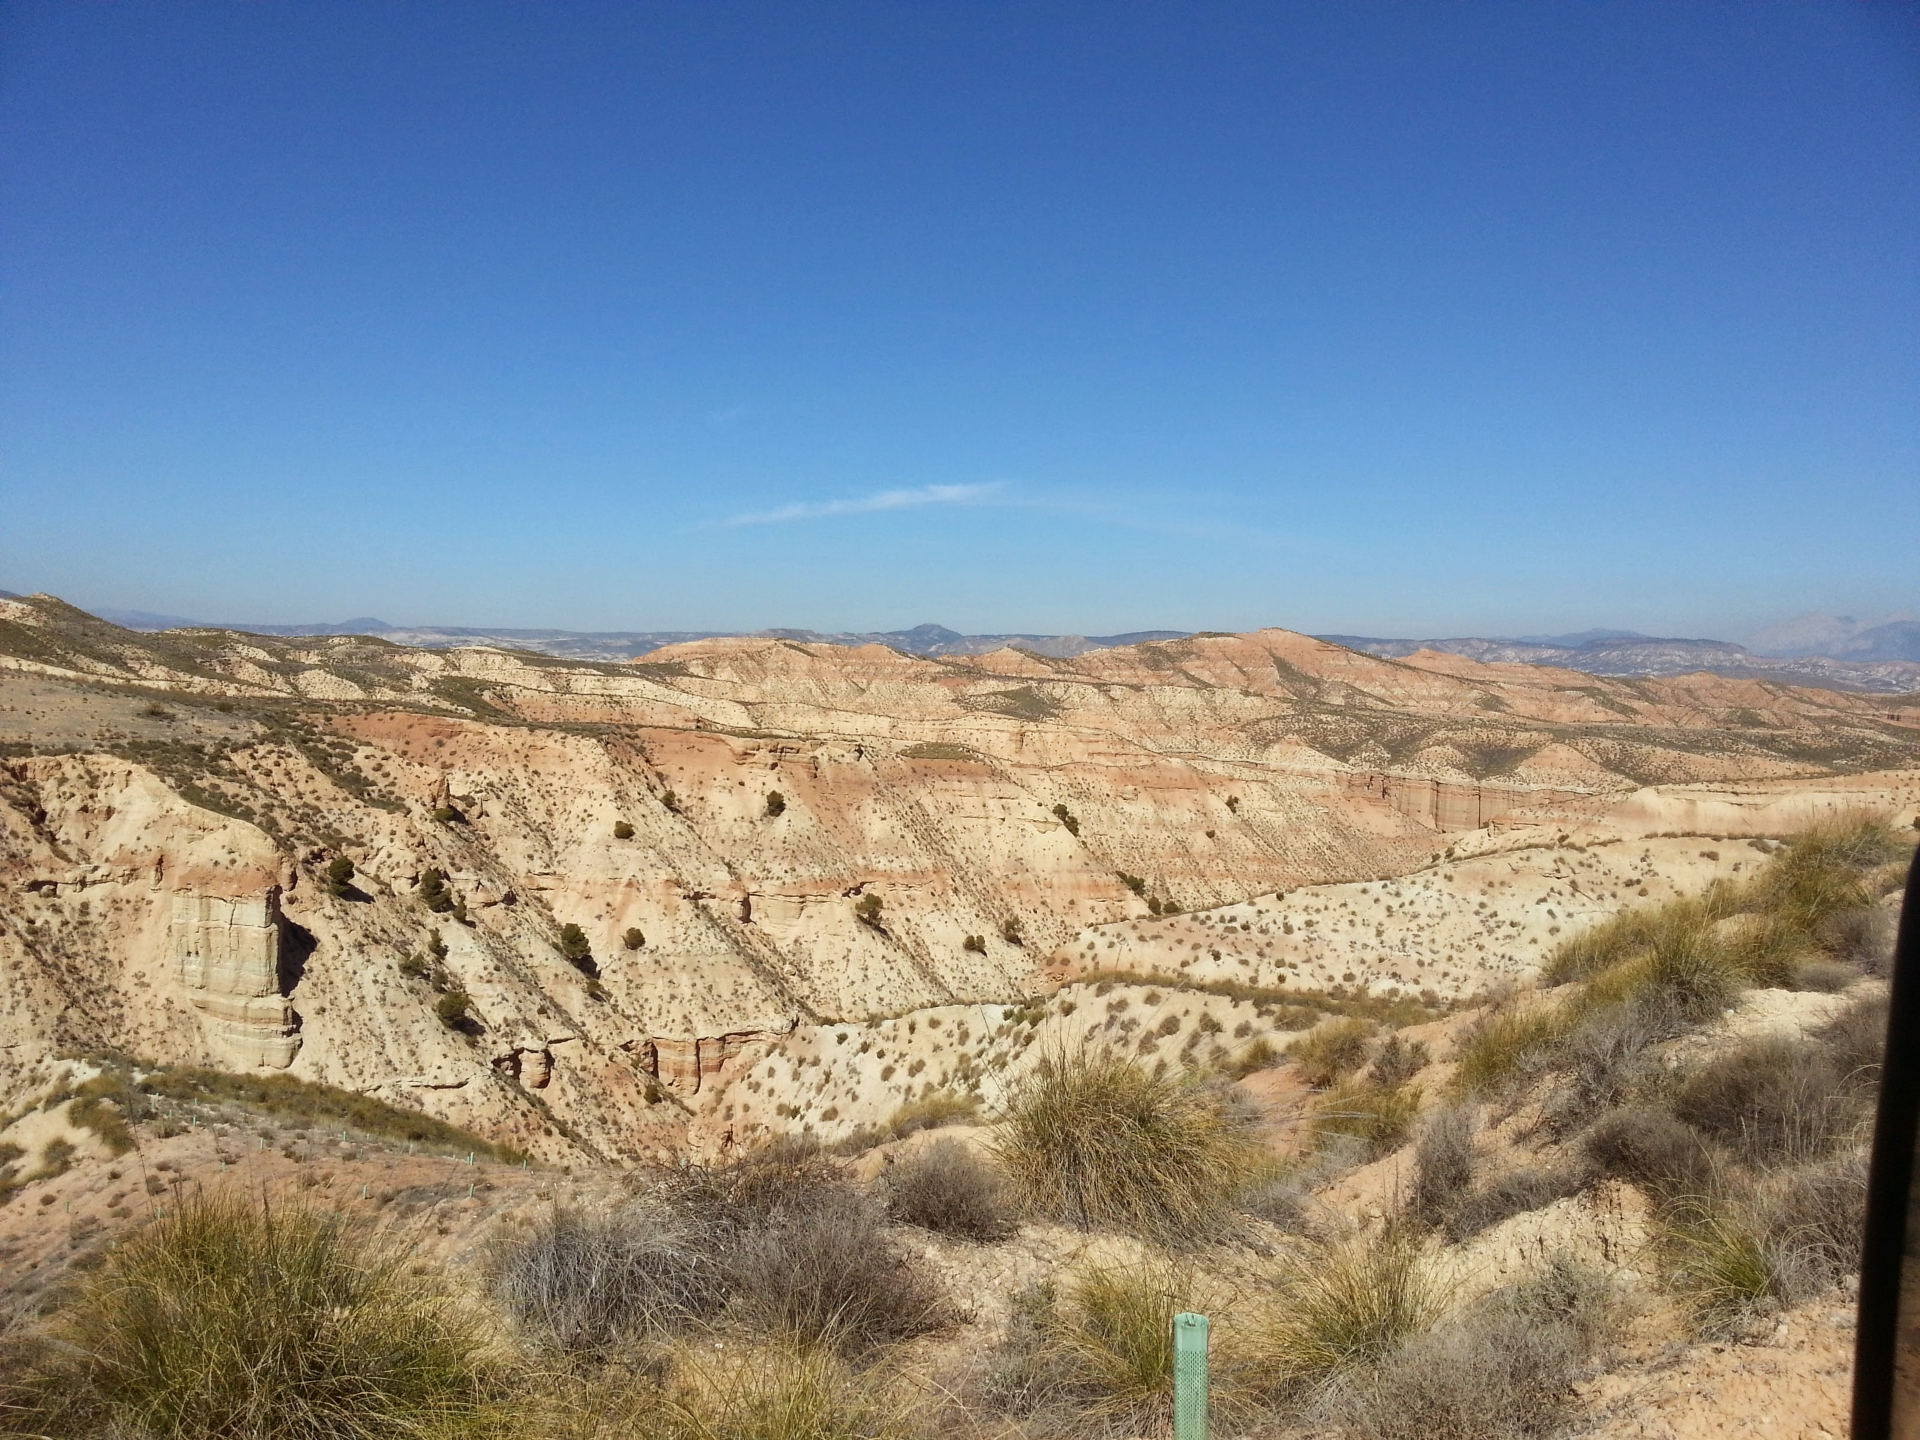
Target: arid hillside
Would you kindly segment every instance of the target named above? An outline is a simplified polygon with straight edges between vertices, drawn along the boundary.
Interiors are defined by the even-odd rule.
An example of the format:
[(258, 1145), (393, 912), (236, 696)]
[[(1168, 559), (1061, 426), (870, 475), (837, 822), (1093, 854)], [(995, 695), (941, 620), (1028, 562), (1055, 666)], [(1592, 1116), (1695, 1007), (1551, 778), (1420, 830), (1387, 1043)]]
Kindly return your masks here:
[[(1868, 808), (1910, 821), (1920, 797), (1920, 702), (1702, 676), (1630, 681), (1427, 654), (1388, 661), (1280, 630), (1121, 647), (1058, 660), (1012, 650), (947, 659), (761, 639), (695, 642), (618, 665), (491, 649), (415, 650), (365, 638), (124, 631), (47, 597), (0, 602), (0, 1057), (17, 1074), (53, 1055), (103, 1054), (294, 1075), (393, 1100), (548, 1157), (631, 1158), (736, 1142), (746, 1122), (854, 1123), (764, 1074), (774, 1052), (971, 1007), (984, 1034), (1084, 971), (1154, 974), (1206, 994), (1296, 994), (1291, 1025), (1360, 996), (1438, 1009), (1533, 969), (1562, 930), (1737, 870), (1743, 838), (1784, 834), (1824, 812)], [(865, 1114), (900, 1103), (916, 1050), (897, 1079), (876, 1062), (852, 1106)], [(957, 1049), (913, 1086), (956, 1082)]]

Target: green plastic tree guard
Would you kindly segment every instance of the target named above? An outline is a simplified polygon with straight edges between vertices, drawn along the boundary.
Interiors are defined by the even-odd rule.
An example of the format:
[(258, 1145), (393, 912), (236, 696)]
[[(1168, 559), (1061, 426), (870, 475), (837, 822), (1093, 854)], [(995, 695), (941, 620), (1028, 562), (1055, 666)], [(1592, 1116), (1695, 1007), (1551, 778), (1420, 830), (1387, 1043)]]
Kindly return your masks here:
[(1174, 1336), (1175, 1408), (1174, 1424), (1175, 1440), (1207, 1440), (1209, 1403), (1208, 1352), (1210, 1322), (1205, 1315), (1184, 1312), (1175, 1316), (1173, 1323)]

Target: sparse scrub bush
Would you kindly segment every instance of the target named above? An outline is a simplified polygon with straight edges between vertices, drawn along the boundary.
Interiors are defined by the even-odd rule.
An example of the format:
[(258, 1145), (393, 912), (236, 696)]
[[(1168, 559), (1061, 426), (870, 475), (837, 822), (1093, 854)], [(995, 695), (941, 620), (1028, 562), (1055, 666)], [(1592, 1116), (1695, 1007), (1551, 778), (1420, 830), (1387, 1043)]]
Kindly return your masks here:
[(1414, 1216), (1424, 1224), (1439, 1224), (1473, 1185), (1476, 1167), (1475, 1138), (1477, 1128), (1475, 1111), (1469, 1106), (1455, 1105), (1434, 1112), (1423, 1126), (1415, 1146), (1415, 1169), (1410, 1208)]
[(1578, 1192), (1587, 1184), (1587, 1172), (1579, 1165), (1565, 1164), (1557, 1166), (1526, 1166), (1504, 1172), (1462, 1198), (1444, 1223), (1447, 1240), (1456, 1243), (1490, 1229), (1515, 1215), (1532, 1212)]
[(1001, 1176), (963, 1144), (943, 1139), (897, 1162), (886, 1173), (885, 1187), (889, 1212), (896, 1220), (952, 1237), (981, 1242), (1000, 1240), (1013, 1232), (1009, 1201)]
[(403, 1257), (349, 1228), (343, 1219), (288, 1205), (269, 1207), (189, 1193), (171, 1213), (122, 1239), (51, 1324), (51, 1342), (25, 1373), (4, 1386), (12, 1425), (80, 1440), (137, 1435), (144, 1440), (354, 1440), (435, 1434), (485, 1435), (509, 1431), (495, 1372), (479, 1322), (409, 1271)]
[(1326, 1021), (1290, 1044), (1286, 1053), (1300, 1068), (1303, 1078), (1315, 1088), (1324, 1088), (1357, 1070), (1367, 1060), (1368, 1044), (1373, 1028), (1368, 1022), (1354, 1017)]
[(1027, 1203), (1037, 1211), (1084, 1227), (1106, 1226), (1164, 1236), (1193, 1238), (1218, 1220), (1250, 1170), (1253, 1153), (1242, 1119), (1229, 1109), (1220, 1093), (1184, 1079), (1156, 1077), (1124, 1058), (1103, 1051), (1048, 1057), (1013, 1094), (996, 1138), (996, 1156)]
[(1867, 1159), (1864, 1151), (1854, 1151), (1771, 1177), (1760, 1202), (1760, 1230), (1790, 1304), (1815, 1298), (1858, 1271), (1866, 1203)]
[(922, 1334), (943, 1324), (949, 1310), (937, 1286), (901, 1252), (885, 1228), (879, 1208), (864, 1196), (839, 1186), (810, 1205), (777, 1211), (764, 1226), (745, 1232), (723, 1256), (735, 1314), (749, 1323), (801, 1343), (820, 1344), (844, 1353), (858, 1353), (878, 1344)]
[(1405, 1042), (1397, 1033), (1389, 1035), (1376, 1052), (1368, 1071), (1368, 1080), (1376, 1086), (1396, 1087), (1404, 1084), (1431, 1062), (1428, 1046), (1423, 1041)]
[(707, 1319), (717, 1312), (726, 1297), (710, 1260), (708, 1238), (690, 1224), (687, 1216), (665, 1209), (630, 1206), (604, 1216), (560, 1208), (530, 1234), (499, 1249), (491, 1266), (491, 1291), (507, 1313), (544, 1342), (564, 1352), (593, 1354), (636, 1340), (660, 1336), (689, 1321)]
[(1248, 1075), (1276, 1064), (1280, 1058), (1280, 1053), (1269, 1038), (1262, 1036), (1235, 1051), (1221, 1068), (1227, 1074), (1235, 1079), (1243, 1079)]
[(1343, 1428), (1364, 1440), (1539, 1440), (1561, 1433), (1574, 1413), (1573, 1381), (1611, 1337), (1613, 1307), (1603, 1279), (1557, 1256), (1539, 1278), (1494, 1292), (1442, 1327), (1411, 1339), (1386, 1356), (1376, 1368), (1349, 1378), (1335, 1390), (1327, 1409)]
[(1814, 1029), (1810, 1035), (1824, 1047), (1830, 1065), (1854, 1084), (1869, 1089), (1878, 1086), (1882, 1058), (1889, 1026), (1889, 1002), (1885, 992), (1855, 999), (1831, 1019)]
[(1635, 1183), (1665, 1204), (1710, 1194), (1714, 1184), (1714, 1158), (1697, 1132), (1664, 1110), (1645, 1106), (1617, 1110), (1602, 1117), (1585, 1134), (1583, 1147), (1588, 1158), (1605, 1173)]
[(1857, 906), (1840, 910), (1824, 918), (1816, 929), (1815, 939), (1825, 953), (1854, 973), (1876, 976), (1889, 974), (1897, 926), (1894, 914), (1877, 906)]
[(1816, 1160), (1857, 1136), (1869, 1117), (1874, 1095), (1853, 1075), (1835, 1065), (1831, 1053), (1817, 1042), (1797, 1037), (1771, 1036), (1748, 1041), (1705, 1062), (1678, 1085), (1669, 1101), (1674, 1115), (1756, 1167), (1770, 1167)]

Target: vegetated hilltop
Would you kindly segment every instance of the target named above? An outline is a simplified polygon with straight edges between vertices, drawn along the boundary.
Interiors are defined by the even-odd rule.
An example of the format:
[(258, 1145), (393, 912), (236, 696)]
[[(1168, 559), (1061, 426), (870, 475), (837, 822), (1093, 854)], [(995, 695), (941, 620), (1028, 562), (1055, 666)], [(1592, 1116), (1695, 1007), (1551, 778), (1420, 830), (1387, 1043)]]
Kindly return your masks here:
[(286, 1072), (415, 1108), (542, 1156), (644, 1157), (742, 1143), (763, 1129), (849, 1130), (940, 1087), (983, 1087), (1031, 1001), (1081, 972), (1152, 975), (1193, 995), (1176, 1052), (1202, 1020), (1282, 1036), (1323, 1013), (1381, 1002), (1436, 1008), (1534, 968), (1557, 930), (1741, 864), (1737, 846), (1671, 836), (1779, 835), (1822, 813), (1862, 805), (1912, 815), (1920, 704), (1707, 676), (1624, 681), (1426, 654), (1388, 661), (1280, 630), (1106, 649), (1063, 660), (1014, 650), (937, 659), (776, 639), (702, 640), (624, 665), (493, 649), (415, 650), (369, 638), (127, 632), (44, 596), (0, 601), (0, 1062), (19, 1074), (47, 1055), (119, 1053), (158, 1063)]
[[(1780, 841), (1720, 842), (1748, 858), (1716, 880), (1572, 929), (1549, 948), (1539, 984), (1433, 1019), (1413, 1000), (1349, 994), (1346, 1014), (1306, 1018), (1300, 996), (1092, 974), (1018, 1007), (957, 1007), (822, 1031), (778, 1058), (798, 1078), (938, 1032), (934, 1060), (992, 1052), (985, 1108), (961, 1079), (825, 1146), (789, 1134), (702, 1165), (550, 1168), (378, 1101), (298, 1081), (100, 1060), (44, 1065), (0, 1138), (0, 1249), (16, 1321), (0, 1340), (0, 1430), (69, 1436), (554, 1435), (589, 1440), (990, 1436), (1056, 1440), (1167, 1433), (1173, 1395), (1172, 1316), (1210, 1316), (1213, 1434), (1343, 1440), (1837, 1434), (1843, 1423), (1866, 1153), (1886, 1020), (1886, 967), (1914, 835), (1867, 816), (1839, 816)], [(1283, 1052), (1259, 1031), (1278, 1022), (1296, 1031)]]

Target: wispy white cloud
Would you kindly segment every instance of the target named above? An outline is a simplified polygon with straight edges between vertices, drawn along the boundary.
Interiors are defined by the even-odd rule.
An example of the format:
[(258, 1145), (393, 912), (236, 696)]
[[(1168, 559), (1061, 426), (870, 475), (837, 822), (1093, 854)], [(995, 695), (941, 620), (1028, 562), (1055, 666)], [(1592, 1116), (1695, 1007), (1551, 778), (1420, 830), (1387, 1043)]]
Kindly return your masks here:
[(797, 502), (769, 510), (736, 515), (720, 523), (729, 526), (768, 525), (937, 505), (963, 505), (977, 503), (996, 495), (1004, 489), (1003, 481), (971, 484), (937, 484), (905, 489), (887, 490), (863, 497), (811, 502)]

